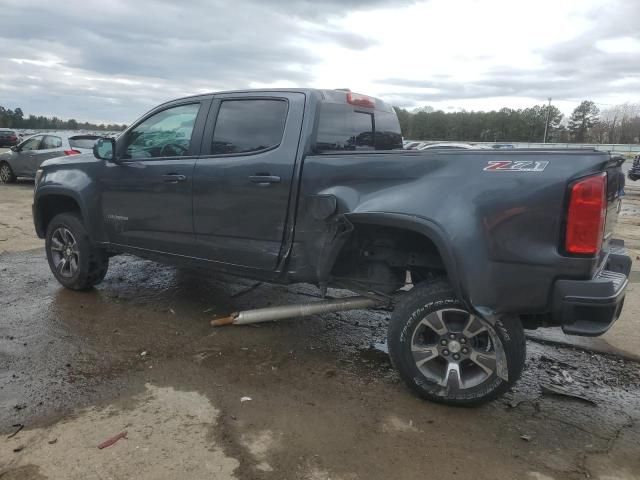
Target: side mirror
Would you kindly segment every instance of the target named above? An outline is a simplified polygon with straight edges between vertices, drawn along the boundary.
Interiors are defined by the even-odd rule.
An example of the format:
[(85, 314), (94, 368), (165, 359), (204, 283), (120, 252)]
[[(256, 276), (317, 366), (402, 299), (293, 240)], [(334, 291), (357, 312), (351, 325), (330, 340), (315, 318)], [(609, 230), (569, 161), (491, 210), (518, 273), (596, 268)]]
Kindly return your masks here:
[(99, 138), (95, 143), (93, 147), (93, 153), (96, 158), (112, 162), (114, 161), (116, 148), (116, 141), (112, 138)]
[(14, 145), (15, 146), (11, 146), (10, 149), (11, 151), (16, 152), (18, 151), (18, 147)]

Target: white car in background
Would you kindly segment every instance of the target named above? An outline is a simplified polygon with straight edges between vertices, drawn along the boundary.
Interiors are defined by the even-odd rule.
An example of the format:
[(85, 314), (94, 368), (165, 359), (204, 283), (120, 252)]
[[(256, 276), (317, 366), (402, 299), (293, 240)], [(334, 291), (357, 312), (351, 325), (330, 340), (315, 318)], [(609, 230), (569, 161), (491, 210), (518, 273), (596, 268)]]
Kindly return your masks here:
[(438, 150), (449, 149), (459, 149), (457, 150), (466, 149), (486, 149), (487, 147), (480, 145), (475, 145), (467, 143), (458, 143), (442, 142), (437, 143), (426, 143), (421, 145), (416, 148), (417, 150), (440, 149)]

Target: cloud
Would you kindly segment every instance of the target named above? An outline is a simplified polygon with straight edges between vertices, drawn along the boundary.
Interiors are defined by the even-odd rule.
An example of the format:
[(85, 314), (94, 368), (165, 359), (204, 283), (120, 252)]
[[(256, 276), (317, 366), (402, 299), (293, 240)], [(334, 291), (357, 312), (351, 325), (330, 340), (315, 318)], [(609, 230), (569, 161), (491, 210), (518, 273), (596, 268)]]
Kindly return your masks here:
[(0, 105), (23, 108), (26, 113), (57, 115), (64, 118), (128, 123), (159, 102), (189, 94), (257, 86), (290, 86), (347, 87), (408, 107), (431, 104), (439, 108), (498, 108), (511, 102), (538, 103), (550, 96), (569, 103), (588, 98), (607, 103), (622, 100), (639, 101), (640, 57), (640, 31), (637, 27), (640, 3), (621, 0), (581, 0), (574, 3), (542, 0), (535, 4), (498, 0), (475, 1), (333, 0), (196, 0), (177, 2), (170, 0), (108, 0), (99, 8), (84, 1), (4, 0), (3, 5), (3, 27), (0, 31)]
[[(581, 15), (575, 12), (564, 20), (586, 23), (587, 27), (577, 31), (568, 38), (550, 39), (546, 37), (531, 41), (530, 50), (519, 53), (530, 58), (530, 62), (518, 62), (518, 50), (512, 50), (506, 59), (504, 54), (490, 56), (485, 65), (475, 64), (476, 68), (471, 76), (456, 71), (448, 74), (432, 75), (427, 79), (393, 76), (377, 79), (382, 96), (404, 106), (429, 103), (443, 106), (445, 102), (456, 101), (457, 107), (478, 104), (477, 100), (490, 99), (493, 107), (508, 106), (508, 101), (515, 99), (530, 99), (541, 103), (549, 96), (561, 101), (577, 103), (585, 98), (605, 102), (626, 101), (640, 101), (640, 96), (637, 87), (640, 83), (640, 30), (635, 19), (640, 18), (640, 2), (629, 2), (619, 1), (585, 6)], [(505, 44), (500, 47), (509, 49), (509, 34), (505, 31), (503, 35)], [(514, 42), (521, 43), (520, 38), (513, 38)], [(492, 25), (485, 25), (486, 30), (491, 29)], [(505, 60), (514, 60), (510, 66)], [(527, 25), (523, 23), (521, 28), (528, 29)]]

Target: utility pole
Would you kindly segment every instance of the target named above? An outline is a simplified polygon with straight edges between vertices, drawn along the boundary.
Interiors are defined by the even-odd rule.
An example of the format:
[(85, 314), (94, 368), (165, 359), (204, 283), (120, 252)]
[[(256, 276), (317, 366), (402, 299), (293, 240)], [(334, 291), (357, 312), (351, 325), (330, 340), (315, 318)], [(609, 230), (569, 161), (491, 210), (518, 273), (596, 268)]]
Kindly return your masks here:
[(547, 143), (547, 134), (549, 122), (550, 108), (552, 98), (550, 96), (548, 99), (548, 105), (547, 109), (545, 125), (543, 143)]

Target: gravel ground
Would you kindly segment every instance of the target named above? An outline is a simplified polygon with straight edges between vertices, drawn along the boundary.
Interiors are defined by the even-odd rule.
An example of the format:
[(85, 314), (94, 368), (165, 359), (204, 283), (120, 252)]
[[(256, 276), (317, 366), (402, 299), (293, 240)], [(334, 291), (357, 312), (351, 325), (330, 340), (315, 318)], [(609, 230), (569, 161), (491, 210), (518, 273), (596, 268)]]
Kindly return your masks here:
[[(388, 313), (384, 311), (357, 311), (243, 327), (210, 328), (209, 320), (239, 309), (309, 300), (318, 293), (313, 286), (281, 287), (176, 269), (126, 256), (113, 258), (107, 279), (92, 292), (71, 292), (60, 287), (51, 276), (28, 217), (20, 219), (31, 206), (30, 185), (0, 186), (0, 245), (0, 362), (0, 479), (201, 478), (234, 479), (399, 479), (430, 478), (487, 479), (640, 479), (640, 364), (615, 356), (539, 341), (528, 341), (527, 365), (522, 379), (507, 396), (475, 409), (451, 408), (418, 400), (400, 382), (383, 351)], [(98, 444), (126, 430), (127, 435), (108, 448), (98, 449)], [(583, 398), (545, 394), (558, 387), (567, 389)]]

